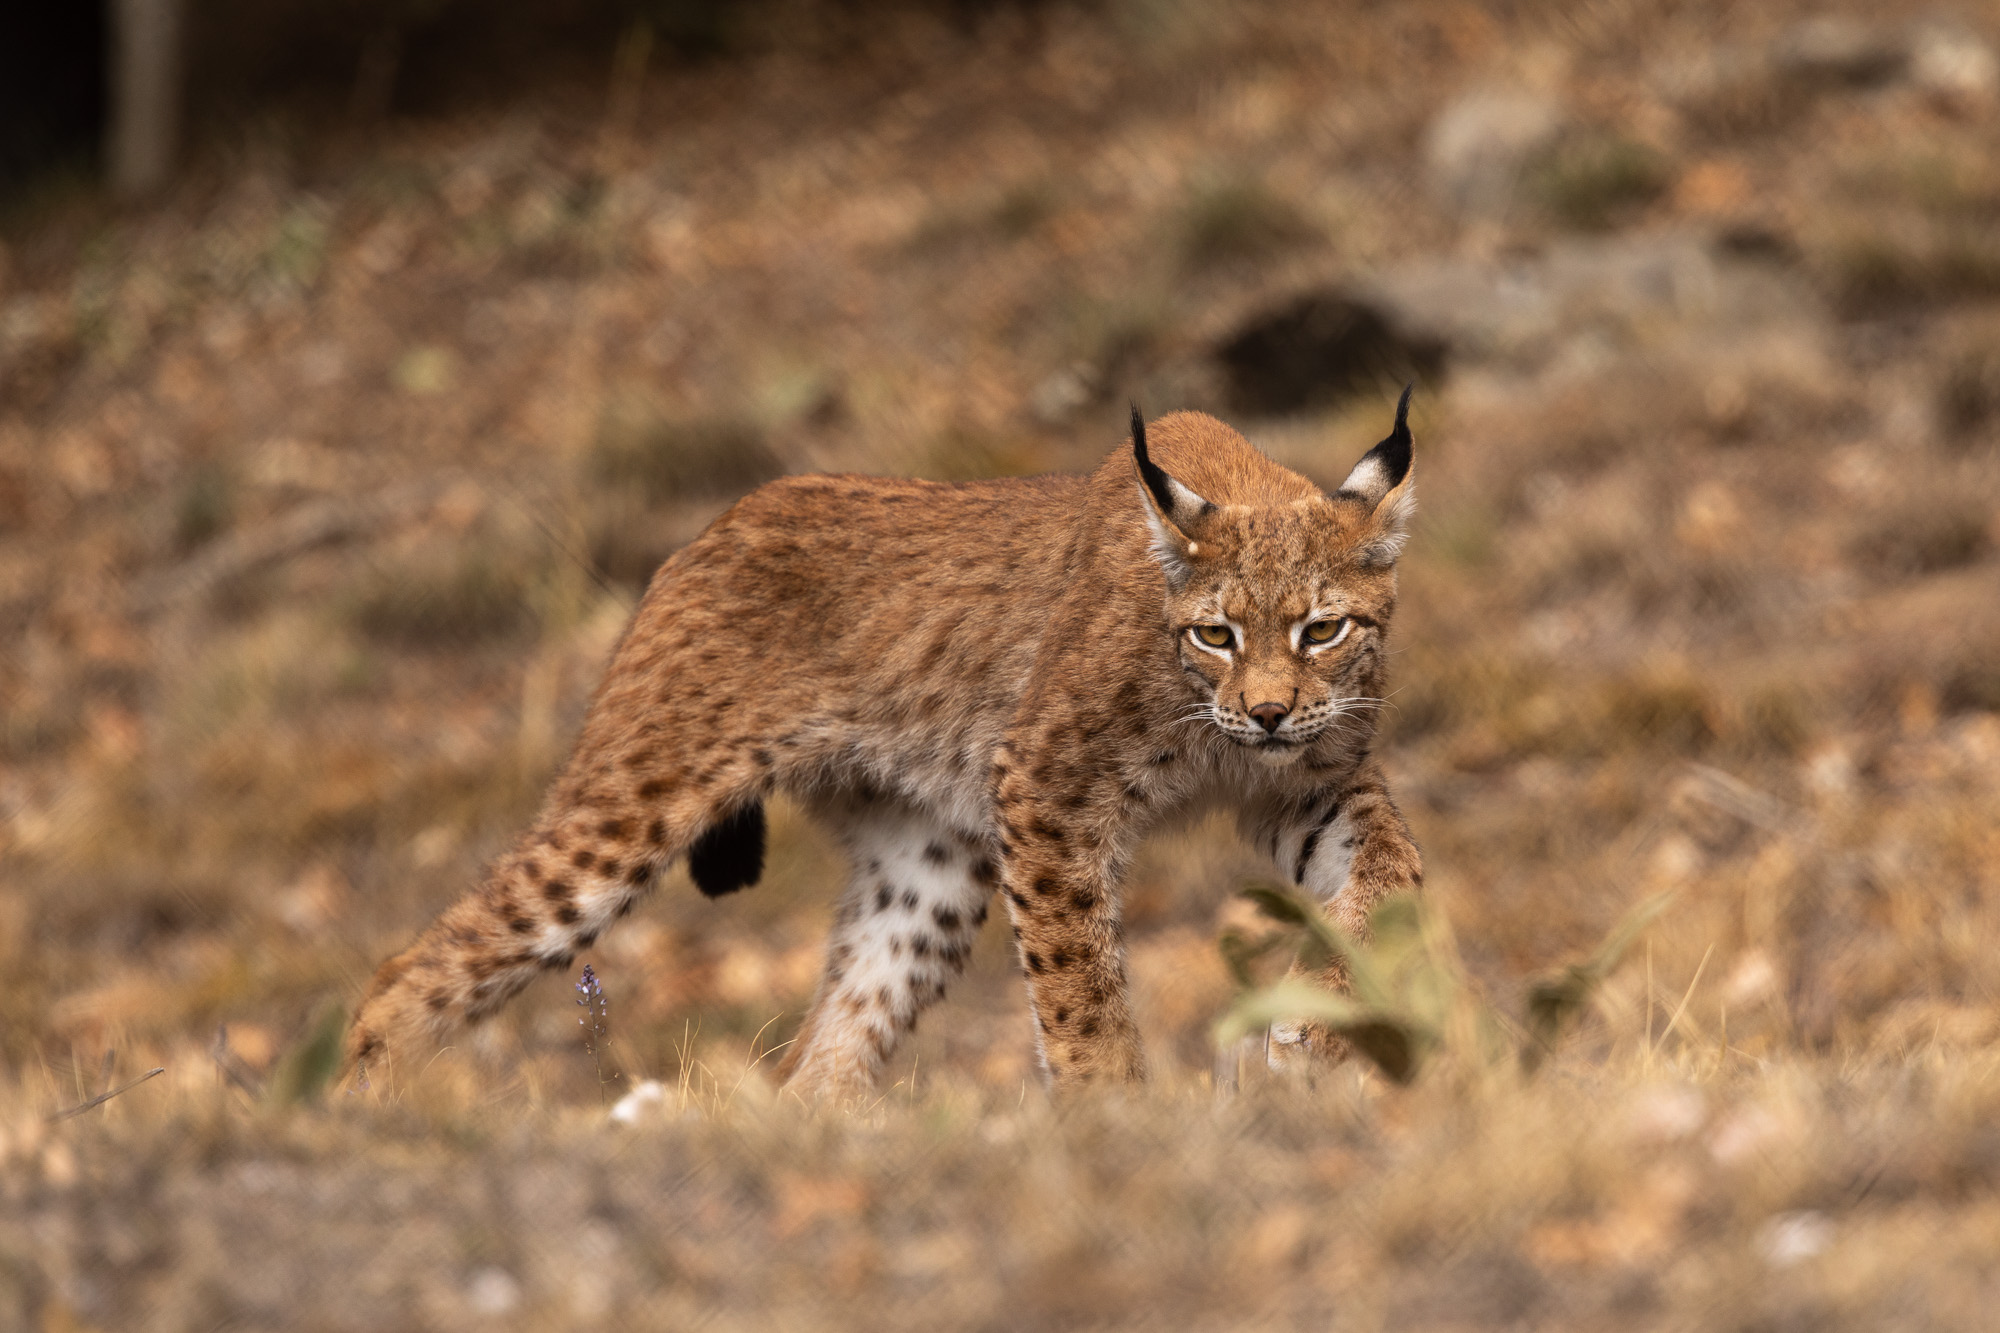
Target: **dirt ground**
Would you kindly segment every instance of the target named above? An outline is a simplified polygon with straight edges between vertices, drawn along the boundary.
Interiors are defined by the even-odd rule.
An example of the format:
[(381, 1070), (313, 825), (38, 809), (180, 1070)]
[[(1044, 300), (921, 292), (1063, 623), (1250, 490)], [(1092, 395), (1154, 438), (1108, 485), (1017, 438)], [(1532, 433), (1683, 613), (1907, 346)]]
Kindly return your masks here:
[[(1500, 8), (1116, 1), (884, 17), (863, 39), (829, 40), (793, 5), (755, 50), (694, 66), (607, 59), (605, 78), (525, 88), (507, 107), (355, 127), (270, 117), (214, 135), (166, 197), (129, 209), (53, 184), (0, 223), (0, 1328), (711, 1328), (1982, 1328), (2000, 1292), (2000, 526), (2000, 6), (1968, 3), (1921, 16), (1764, 3)], [(814, 983), (841, 864), (827, 835), (781, 806), (764, 883), (710, 904), (677, 871), (587, 958), (609, 997), (608, 1038), (586, 1051), (571, 977), (552, 976), (423, 1068), (314, 1093), (314, 1034), (525, 822), (652, 567), (753, 484), (788, 471), (845, 470), (949, 479), (1089, 467), (1122, 439), (1125, 403), (1217, 411), (1278, 458), (1331, 485), (1384, 430), (1403, 375), (1417, 374), (1418, 528), (1405, 558), (1383, 758), (1427, 858), (1428, 946), (1457, 988), (1435, 1055), (1407, 1088), (1367, 1069), (1218, 1089), (1213, 1025), (1236, 991), (1217, 939), (1257, 925), (1236, 892), (1264, 870), (1222, 821), (1167, 833), (1144, 848), (1125, 907), (1152, 1084), (1051, 1104), (1034, 1075), (1025, 1002), (997, 922), (871, 1106), (817, 1115), (778, 1098), (767, 1076)], [(1533, 1074), (1510, 1056), (1531, 989), (1658, 892), (1669, 905)], [(648, 1078), (664, 1095), (631, 1125), (605, 1109)], [(49, 1118), (158, 1067), (165, 1072), (69, 1119)]]

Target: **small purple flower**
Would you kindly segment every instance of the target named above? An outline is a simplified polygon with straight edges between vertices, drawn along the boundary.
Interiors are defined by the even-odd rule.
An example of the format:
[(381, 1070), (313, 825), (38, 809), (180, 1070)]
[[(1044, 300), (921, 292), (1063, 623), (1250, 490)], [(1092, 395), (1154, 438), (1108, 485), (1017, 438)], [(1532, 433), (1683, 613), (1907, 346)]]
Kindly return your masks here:
[(587, 963), (583, 967), (581, 977), (574, 987), (579, 997), (576, 1004), (586, 1010), (586, 1015), (579, 1018), (579, 1025), (585, 1029), (584, 1037), (586, 1049), (592, 1056), (601, 1090), (605, 1080), (602, 1064), (602, 1043), (608, 1035), (608, 1002), (600, 983), (591, 965)]

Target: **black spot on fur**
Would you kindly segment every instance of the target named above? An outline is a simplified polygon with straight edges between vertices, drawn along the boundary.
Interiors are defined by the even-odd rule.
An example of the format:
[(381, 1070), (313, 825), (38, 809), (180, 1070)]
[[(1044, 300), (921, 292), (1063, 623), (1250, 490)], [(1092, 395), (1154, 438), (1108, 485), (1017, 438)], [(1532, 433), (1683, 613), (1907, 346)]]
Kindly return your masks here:
[(688, 871), (703, 895), (713, 898), (753, 885), (761, 878), (765, 858), (767, 827), (762, 802), (753, 802), (705, 830), (688, 852)]
[(983, 858), (975, 863), (971, 869), (971, 876), (979, 884), (991, 886), (997, 879), (997, 867), (991, 859)]
[(666, 837), (664, 821), (659, 818), (655, 818), (650, 821), (647, 830), (647, 840), (653, 845), (658, 846), (664, 844)]
[(904, 889), (901, 898), (901, 904), (905, 911), (915, 912), (920, 904), (920, 899), (914, 890)]
[(627, 835), (627, 825), (625, 821), (617, 819), (608, 819), (598, 825), (597, 831), (600, 836), (617, 841), (623, 841)]
[(572, 886), (566, 881), (558, 879), (552, 879), (543, 887), (543, 893), (546, 900), (552, 903), (567, 904), (574, 893)]
[(1030, 971), (1037, 975), (1042, 974), (1045, 966), (1042, 958), (1034, 952), (1027, 952), (1024, 957)]
[(573, 925), (580, 919), (580, 912), (572, 905), (566, 903), (555, 910), (555, 917), (558, 923), (564, 925)]
[(425, 1003), (431, 1010), (441, 1012), (450, 1006), (451, 998), (448, 992), (442, 989), (430, 991), (426, 998)]
[(941, 907), (933, 908), (932, 918), (940, 928), (949, 932), (954, 932), (959, 929), (961, 922), (959, 914), (952, 909)]
[(893, 888), (886, 882), (878, 886), (875, 897), (875, 911), (884, 912), (888, 910), (893, 900), (894, 894)]
[(923, 854), (925, 860), (931, 864), (938, 866), (944, 866), (949, 864), (951, 858), (949, 850), (940, 843), (932, 842), (927, 845)]
[(571, 863), (575, 868), (589, 870), (596, 862), (595, 853), (588, 849), (580, 849), (571, 856)]
[(1033, 887), (1034, 892), (1039, 895), (1050, 895), (1056, 893), (1058, 885), (1051, 877), (1040, 877), (1035, 880)]

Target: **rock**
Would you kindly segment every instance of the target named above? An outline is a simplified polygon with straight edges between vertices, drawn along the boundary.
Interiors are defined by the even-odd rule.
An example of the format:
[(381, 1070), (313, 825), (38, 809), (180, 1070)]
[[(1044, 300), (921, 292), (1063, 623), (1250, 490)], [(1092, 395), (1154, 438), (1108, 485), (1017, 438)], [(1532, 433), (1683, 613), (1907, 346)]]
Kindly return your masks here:
[(1101, 378), (1095, 367), (1085, 362), (1075, 362), (1047, 376), (1032, 389), (1029, 398), (1030, 408), (1038, 419), (1049, 424), (1058, 424), (1069, 419), (1080, 409), (1093, 401), (1099, 390)]
[(1776, 74), (1814, 84), (1867, 88), (1889, 82), (1903, 71), (1910, 55), (1903, 36), (1842, 17), (1822, 16), (1801, 21), (1782, 34), (1771, 47), (1771, 64)]
[(1948, 103), (1972, 105), (1991, 101), (2000, 90), (2000, 61), (1991, 45), (1973, 33), (1956, 25), (1929, 23), (1918, 26), (1910, 36), (1908, 71), (1911, 81), (1922, 90)]
[(1268, 302), (1241, 319), (1213, 344), (1212, 358), (1232, 410), (1247, 415), (1275, 415), (1330, 406), (1350, 395), (1474, 366), (1510, 374), (1536, 374), (1555, 364), (1578, 366), (1623, 352), (1654, 354), (1664, 347), (1818, 348), (1826, 320), (1824, 305), (1791, 258), (1790, 242), (1778, 235), (1683, 231), (1624, 236), (1568, 238), (1531, 253), (1423, 258)]
[(617, 1101), (607, 1115), (611, 1123), (631, 1126), (663, 1114), (666, 1098), (666, 1088), (657, 1080), (648, 1079), (639, 1083)]
[(1385, 308), (1337, 289), (1304, 293), (1249, 317), (1221, 342), (1216, 352), (1232, 410), (1252, 415), (1274, 415), (1327, 406), (1381, 384), (1436, 379), (1444, 370), (1444, 344), (1432, 336), (1403, 333)]
[(1438, 346), (1453, 363), (1496, 363), (1518, 370), (1533, 370), (1580, 341), (1614, 347), (1665, 338), (1676, 327), (1728, 334), (1786, 324), (1814, 324), (1823, 317), (1816, 299), (1801, 277), (1784, 265), (1737, 254), (1701, 234), (1684, 232), (1565, 240), (1536, 253), (1489, 259), (1454, 257), (1413, 261), (1351, 282), (1350, 296), (1376, 311), (1407, 341)]
[(1432, 122), (1425, 141), (1428, 169), (1433, 189), (1451, 207), (1470, 216), (1502, 213), (1511, 205), (1522, 171), (1535, 155), (1553, 143), (1565, 123), (1562, 107), (1550, 98), (1530, 92), (1510, 90), (1484, 90), (1467, 93), (1445, 107)]

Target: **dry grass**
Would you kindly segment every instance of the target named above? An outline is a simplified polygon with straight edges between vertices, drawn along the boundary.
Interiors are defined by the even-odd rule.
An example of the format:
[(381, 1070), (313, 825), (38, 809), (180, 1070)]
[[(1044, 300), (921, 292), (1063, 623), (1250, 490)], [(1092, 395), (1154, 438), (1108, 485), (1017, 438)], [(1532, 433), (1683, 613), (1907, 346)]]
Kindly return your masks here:
[[(1997, 110), (1913, 88), (1674, 83), (1649, 62), (1770, 41), (1790, 7), (1596, 8), (1528, 21), (1421, 3), (1330, 14), (1294, 5), (1001, 9), (967, 26), (904, 15), (835, 57), (807, 42), (650, 80), (629, 120), (594, 86), (531, 89), (510, 112), (387, 127), (368, 143), (255, 131), (213, 146), (175, 195), (134, 214), (69, 194), (10, 224), (0, 255), (0, 1280), (0, 1327), (645, 1327), (1980, 1327), (1995, 1298), (2000, 928), (2000, 322), (1986, 275)], [(510, 838), (537, 799), (648, 570), (760, 476), (810, 468), (969, 476), (1089, 465), (1116, 439), (1127, 394), (1154, 411), (1219, 402), (1211, 351), (1241, 317), (1337, 279), (1441, 256), (1532, 265), (1582, 226), (1612, 245), (1689, 232), (1726, 238), (1730, 280), (1785, 294), (1751, 319), (1714, 292), (1589, 316), (1523, 347), (1457, 362), (1419, 397), (1420, 529), (1406, 561), (1386, 759), (1429, 862), (1433, 931), (1481, 1012), (1519, 1016), (1533, 980), (1589, 949), (1637, 901), (1673, 889), (1673, 905), (1534, 1077), (1461, 1032), (1407, 1089), (1358, 1072), (1217, 1096), (1211, 1026), (1233, 995), (1217, 938), (1250, 925), (1233, 890), (1264, 872), (1221, 821), (1166, 833), (1142, 850), (1127, 902), (1135, 989), (1157, 1081), (1052, 1107), (1033, 1081), (1025, 1006), (997, 927), (873, 1106), (814, 1116), (773, 1096), (765, 1073), (810, 993), (839, 860), (824, 833), (780, 807), (764, 884), (710, 905), (677, 873), (591, 957), (610, 999), (612, 1092), (649, 1076), (669, 1086), (664, 1113), (632, 1130), (608, 1126), (566, 978), (550, 978), (453, 1050), (383, 1086), (283, 1106), (265, 1086), (309, 1090), (315, 1025)], [(1560, 88), (1588, 133), (1523, 178), (1539, 208), (1500, 223), (1449, 216), (1422, 186), (1422, 127), (1454, 90), (1511, 79)], [(1381, 431), (1384, 403), (1347, 399), (1246, 427), (1275, 454), (1330, 483)], [(59, 1125), (43, 1118), (157, 1065), (168, 1072)]]

